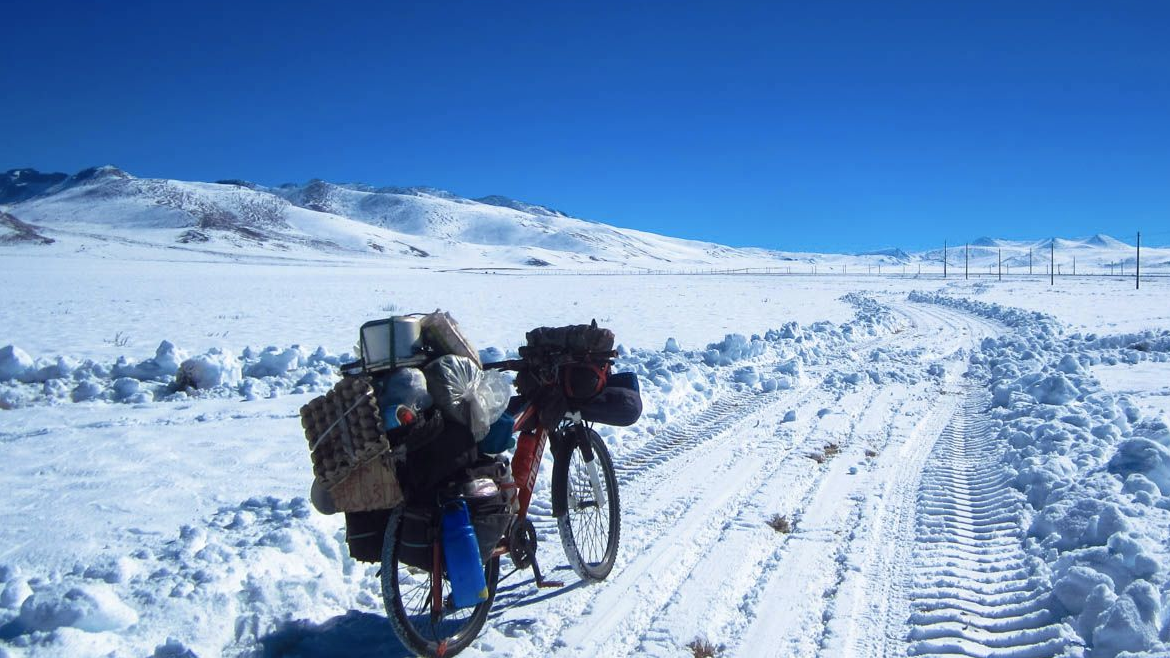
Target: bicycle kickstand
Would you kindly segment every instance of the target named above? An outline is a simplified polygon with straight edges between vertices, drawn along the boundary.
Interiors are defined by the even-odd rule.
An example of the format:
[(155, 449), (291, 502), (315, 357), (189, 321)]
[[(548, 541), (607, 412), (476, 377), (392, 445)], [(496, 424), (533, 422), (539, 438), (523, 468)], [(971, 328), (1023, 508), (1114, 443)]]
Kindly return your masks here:
[(536, 584), (538, 588), (557, 588), (564, 587), (564, 583), (561, 581), (545, 580), (542, 575), (535, 555), (532, 556), (531, 566), (533, 571)]

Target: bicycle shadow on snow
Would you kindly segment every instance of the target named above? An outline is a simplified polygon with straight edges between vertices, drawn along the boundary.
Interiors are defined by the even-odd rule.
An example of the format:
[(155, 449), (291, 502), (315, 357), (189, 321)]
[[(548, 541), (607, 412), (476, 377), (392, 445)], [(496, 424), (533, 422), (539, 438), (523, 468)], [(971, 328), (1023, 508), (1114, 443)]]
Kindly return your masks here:
[(260, 638), (261, 648), (257, 655), (266, 658), (351, 658), (355, 655), (376, 655), (391, 658), (408, 658), (414, 655), (396, 637), (386, 617), (380, 614), (352, 610), (318, 624), (304, 619), (289, 621), (277, 627), (272, 633)]
[[(288, 621), (261, 639), (258, 655), (264, 658), (352, 658), (358, 646), (362, 655), (375, 655), (387, 658), (408, 658), (415, 655), (399, 641), (384, 615), (352, 610), (318, 624), (304, 619)], [(485, 627), (494, 627), (506, 636), (513, 637), (524, 634), (538, 620), (533, 618), (516, 618), (500, 622), (499, 617), (509, 610), (515, 610), (551, 599), (584, 586), (582, 581), (571, 582), (560, 588), (545, 590), (537, 589), (532, 578), (498, 586), (495, 602)], [(572, 570), (565, 565), (554, 569), (553, 573)]]

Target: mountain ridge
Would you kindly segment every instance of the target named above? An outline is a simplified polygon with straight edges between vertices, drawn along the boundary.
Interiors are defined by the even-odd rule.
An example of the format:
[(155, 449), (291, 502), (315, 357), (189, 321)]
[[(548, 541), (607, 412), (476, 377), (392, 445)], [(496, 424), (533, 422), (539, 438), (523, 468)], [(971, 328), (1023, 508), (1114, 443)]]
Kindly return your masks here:
[[(20, 167), (0, 174), (0, 210), (7, 212), (5, 223), (15, 237), (6, 243), (53, 245), (56, 238), (84, 235), (90, 239), (127, 240), (168, 248), (180, 245), (222, 255), (243, 251), (317, 258), (333, 255), (404, 259), (417, 264), (481, 267), (628, 267), (652, 269), (791, 267), (794, 263), (908, 266), (941, 263), (943, 249), (909, 252), (897, 246), (848, 254), (822, 254), (726, 245), (661, 235), (570, 216), (560, 210), (499, 195), (467, 198), (440, 188), (421, 186), (375, 186), (362, 183), (334, 183), (320, 179), (270, 186), (236, 178), (205, 182), (137, 177), (111, 164), (67, 174)], [(949, 249), (948, 259), (961, 265), (966, 254), (981, 267), (998, 261), (1000, 250), (1009, 267), (1028, 262), (1040, 263), (1053, 240), (1010, 240), (985, 236)], [(1057, 250), (1097, 264), (1125, 262), (1131, 245), (1099, 232), (1085, 239), (1054, 238)]]

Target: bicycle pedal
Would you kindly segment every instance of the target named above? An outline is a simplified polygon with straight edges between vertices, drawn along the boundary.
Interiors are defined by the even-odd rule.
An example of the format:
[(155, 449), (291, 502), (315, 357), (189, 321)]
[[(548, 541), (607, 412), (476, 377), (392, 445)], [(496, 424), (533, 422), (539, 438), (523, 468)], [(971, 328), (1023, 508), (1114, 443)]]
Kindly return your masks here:
[(544, 580), (536, 582), (537, 588), (559, 588), (564, 587), (564, 582), (561, 581)]

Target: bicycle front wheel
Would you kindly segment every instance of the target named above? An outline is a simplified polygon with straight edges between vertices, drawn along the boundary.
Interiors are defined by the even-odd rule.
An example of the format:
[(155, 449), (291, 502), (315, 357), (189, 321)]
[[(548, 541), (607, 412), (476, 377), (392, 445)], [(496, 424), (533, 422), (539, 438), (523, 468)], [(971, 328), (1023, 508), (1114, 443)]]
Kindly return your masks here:
[(555, 509), (565, 509), (564, 513), (556, 519), (564, 550), (571, 566), (583, 581), (592, 582), (604, 580), (612, 570), (616, 558), (620, 535), (620, 506), (617, 480), (610, 454), (600, 436), (591, 428), (580, 426), (572, 430), (580, 433), (572, 449), (565, 458), (556, 460), (552, 476), (552, 495)]
[(419, 540), (426, 536), (425, 527), (430, 521), (416, 511), (400, 507), (390, 514), (385, 534), (381, 575), (383, 599), (388, 618), (397, 636), (407, 649), (420, 656), (452, 656), (470, 645), (483, 627), (494, 599), (499, 575), (499, 557), (488, 559), (484, 567), (489, 596), (486, 600), (471, 608), (454, 608), (451, 598), (451, 587), (441, 568), (436, 576), (439, 580), (439, 606), (434, 605), (435, 591), (432, 587), (431, 563), (426, 557), (433, 549), (433, 545)]

